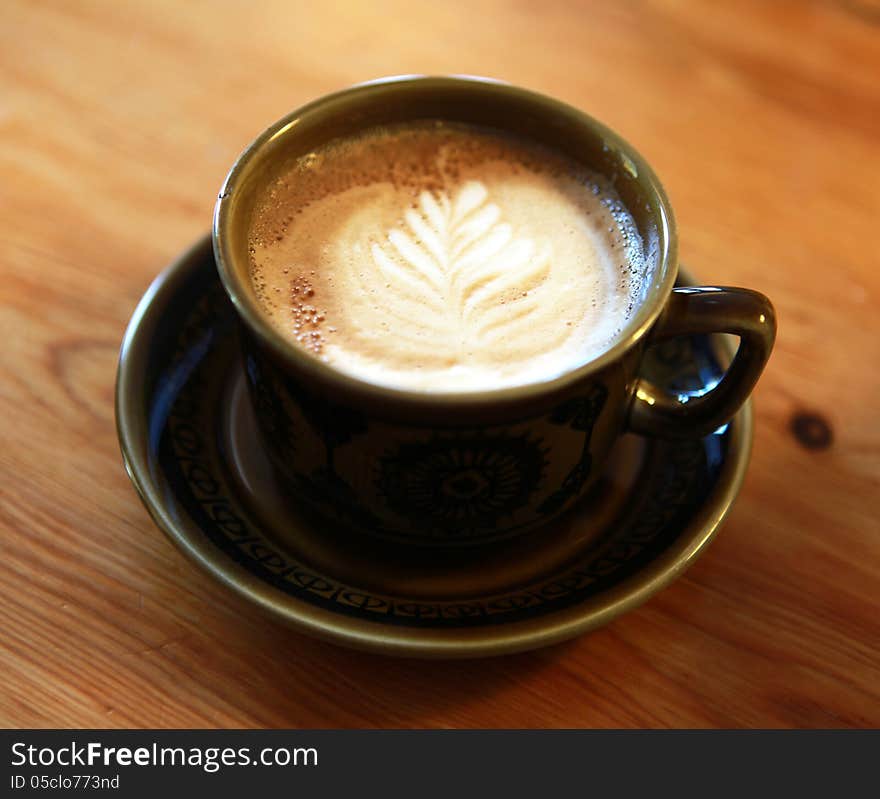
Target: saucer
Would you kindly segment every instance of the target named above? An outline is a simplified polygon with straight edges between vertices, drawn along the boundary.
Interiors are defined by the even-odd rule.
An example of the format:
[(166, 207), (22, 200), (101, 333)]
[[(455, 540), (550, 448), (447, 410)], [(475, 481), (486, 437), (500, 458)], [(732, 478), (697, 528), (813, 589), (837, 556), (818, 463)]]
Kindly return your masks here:
[[(117, 430), (128, 474), (158, 527), (191, 559), (237, 593), (305, 633), (348, 646), (395, 655), (431, 657), (473, 657), (508, 653), (544, 646), (591, 630), (643, 602), (678, 577), (707, 545), (730, 510), (745, 474), (752, 438), (751, 408), (748, 402), (730, 423), (702, 439), (669, 442), (626, 435), (619, 440), (597, 485), (572, 512), (540, 532), (511, 541), (448, 552), (395, 546), (335, 528), (332, 522), (307, 516), (277, 485), (272, 471), (256, 442), (255, 422), (240, 367), (235, 313), (217, 277), (210, 240), (207, 236), (158, 277), (135, 310), (122, 346), (116, 389)], [(716, 384), (732, 352), (724, 337), (693, 336), (672, 340), (651, 349), (645, 359), (652, 381), (678, 393), (683, 402)]]

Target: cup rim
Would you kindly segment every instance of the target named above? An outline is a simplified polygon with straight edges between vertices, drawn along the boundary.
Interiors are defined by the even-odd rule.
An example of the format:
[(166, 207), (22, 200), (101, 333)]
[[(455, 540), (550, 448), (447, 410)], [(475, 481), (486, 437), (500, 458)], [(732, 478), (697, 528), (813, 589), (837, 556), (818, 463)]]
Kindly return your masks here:
[[(677, 276), (677, 233), (672, 209), (664, 189), (653, 170), (639, 152), (618, 134), (585, 112), (552, 97), (493, 78), (469, 75), (432, 75), (408, 74), (383, 77), (359, 83), (317, 98), (282, 117), (259, 134), (239, 155), (226, 176), (214, 208), (212, 237), (215, 260), (220, 279), (240, 318), (251, 333), (285, 363), (293, 366), (312, 386), (321, 385), (335, 396), (349, 396), (372, 404), (379, 403), (386, 408), (403, 407), (414, 410), (452, 411), (470, 409), (499, 409), (505, 406), (556, 395), (594, 375), (619, 359), (644, 337), (662, 312)], [(457, 392), (438, 392), (406, 389), (372, 382), (345, 372), (308, 354), (289, 342), (272, 326), (234, 267), (232, 247), (225, 233), (230, 224), (233, 197), (263, 148), (296, 127), (302, 119), (346, 98), (359, 94), (387, 91), (389, 86), (410, 86), (414, 84), (436, 89), (480, 85), (489, 93), (518, 98), (544, 109), (553, 108), (596, 132), (631, 164), (637, 178), (657, 199), (658, 216), (657, 267), (648, 286), (648, 295), (610, 348), (597, 357), (547, 380), (493, 389)]]

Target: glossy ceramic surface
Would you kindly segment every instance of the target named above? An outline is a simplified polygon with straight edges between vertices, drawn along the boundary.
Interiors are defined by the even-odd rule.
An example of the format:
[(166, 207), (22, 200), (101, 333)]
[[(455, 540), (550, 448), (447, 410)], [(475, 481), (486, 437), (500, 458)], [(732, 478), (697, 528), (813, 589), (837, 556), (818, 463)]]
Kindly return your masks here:
[[(253, 413), (240, 366), (235, 313), (217, 278), (209, 241), (203, 240), (158, 278), (139, 305), (123, 344), (117, 386), (117, 425), (128, 472), (156, 523), (184, 553), (239, 594), (301, 631), (346, 645), (398, 655), (461, 657), (500, 654), (546, 645), (584, 632), (639, 604), (676, 578), (705, 547), (730, 509), (744, 475), (751, 443), (751, 409), (747, 403), (730, 424), (701, 439), (664, 441), (625, 436), (618, 443), (596, 485), (572, 512), (533, 536), (456, 551), (436, 551), (381, 544), (308, 515), (283, 487), (258, 444)], [(716, 344), (706, 335), (668, 340), (650, 351), (646, 366), (653, 382), (680, 396), (699, 396), (723, 374)]]

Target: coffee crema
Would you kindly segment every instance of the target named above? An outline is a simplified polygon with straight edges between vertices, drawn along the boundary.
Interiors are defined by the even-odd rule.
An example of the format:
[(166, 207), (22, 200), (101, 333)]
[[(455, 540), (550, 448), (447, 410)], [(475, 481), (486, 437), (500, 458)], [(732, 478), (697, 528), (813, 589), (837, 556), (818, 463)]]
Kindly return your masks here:
[(610, 348), (641, 302), (649, 277), (643, 246), (632, 218), (610, 186), (597, 175), (552, 150), (500, 132), (454, 123), (428, 121), (368, 130), (354, 137), (335, 140), (287, 165), (257, 200), (249, 231), (252, 285), (273, 326), (290, 342), (344, 372), (376, 384), (411, 390), (458, 392), (508, 387), (549, 380), (592, 360)]

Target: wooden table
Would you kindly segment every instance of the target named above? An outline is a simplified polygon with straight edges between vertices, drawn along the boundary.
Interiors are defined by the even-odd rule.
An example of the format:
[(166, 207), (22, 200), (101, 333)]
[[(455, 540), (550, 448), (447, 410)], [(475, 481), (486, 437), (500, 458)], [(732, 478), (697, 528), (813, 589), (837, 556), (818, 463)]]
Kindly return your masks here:
[[(167, 3), (5, 2), (0, 7), (0, 334), (3, 344), (0, 365), (0, 723), (6, 726), (310, 727), (880, 726), (880, 272), (876, 248), (880, 208), (880, 5), (869, 0), (766, 2), (448, 2), (294, 3)], [(236, 154), (266, 125), (310, 98), (367, 78), (402, 72), (471, 73), (495, 76), (566, 99), (616, 128), (654, 164), (677, 209), (683, 259), (706, 281), (759, 288), (775, 301), (781, 322), (775, 354), (755, 394), (756, 444), (744, 490), (718, 539), (686, 576), (642, 607), (594, 634), (546, 650), (495, 660), (456, 662), (395, 661), (320, 644), (269, 621), (190, 565), (155, 528), (123, 472), (114, 426), (113, 388), (119, 342), (138, 299), (161, 268), (207, 229), (217, 189)]]

